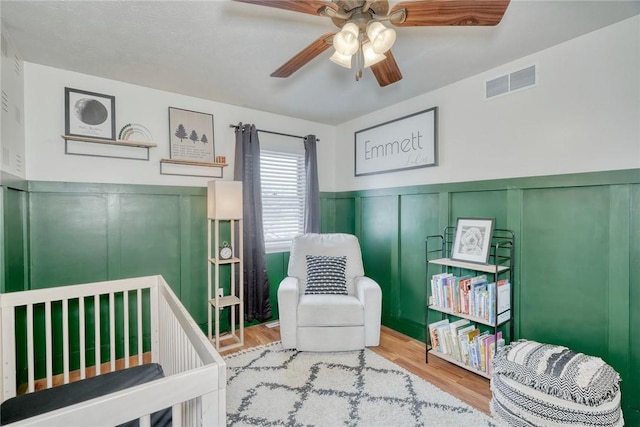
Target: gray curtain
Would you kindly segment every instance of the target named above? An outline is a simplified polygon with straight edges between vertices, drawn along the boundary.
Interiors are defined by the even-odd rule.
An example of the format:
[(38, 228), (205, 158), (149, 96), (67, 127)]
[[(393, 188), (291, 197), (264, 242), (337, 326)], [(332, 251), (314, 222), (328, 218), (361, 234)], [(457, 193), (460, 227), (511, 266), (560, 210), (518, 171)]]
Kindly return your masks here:
[(244, 288), (244, 303), (245, 321), (250, 322), (256, 320), (262, 322), (273, 317), (269, 295), (269, 283), (266, 271), (266, 258), (263, 227), (261, 190), (260, 167), (260, 145), (255, 125), (244, 125), (240, 123), (236, 129), (235, 165), (234, 180), (243, 182), (243, 235), (244, 239), (243, 254)]
[(319, 190), (317, 162), (316, 139), (316, 135), (308, 135), (304, 137), (305, 159), (305, 170), (306, 178), (305, 201), (304, 224), (304, 233), (320, 233), (320, 203)]

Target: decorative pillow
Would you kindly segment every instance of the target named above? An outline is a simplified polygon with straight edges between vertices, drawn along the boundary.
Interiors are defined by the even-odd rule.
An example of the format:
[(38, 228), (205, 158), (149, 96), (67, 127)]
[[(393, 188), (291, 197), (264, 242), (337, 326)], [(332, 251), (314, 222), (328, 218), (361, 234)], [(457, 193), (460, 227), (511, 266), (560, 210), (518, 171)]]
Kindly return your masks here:
[(347, 295), (346, 279), (345, 275), (346, 265), (346, 256), (322, 256), (306, 255), (307, 273), (307, 282), (305, 294), (334, 294)]

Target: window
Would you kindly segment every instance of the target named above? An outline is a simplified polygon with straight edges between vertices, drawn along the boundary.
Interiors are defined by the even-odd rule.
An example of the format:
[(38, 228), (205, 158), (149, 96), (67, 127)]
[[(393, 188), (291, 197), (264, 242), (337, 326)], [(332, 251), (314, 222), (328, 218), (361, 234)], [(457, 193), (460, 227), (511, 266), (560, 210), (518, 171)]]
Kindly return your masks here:
[(303, 232), (304, 226), (305, 184), (305, 159), (304, 152), (298, 153), (262, 149), (260, 158), (263, 212), (263, 221), (266, 253), (289, 251), (293, 237)]

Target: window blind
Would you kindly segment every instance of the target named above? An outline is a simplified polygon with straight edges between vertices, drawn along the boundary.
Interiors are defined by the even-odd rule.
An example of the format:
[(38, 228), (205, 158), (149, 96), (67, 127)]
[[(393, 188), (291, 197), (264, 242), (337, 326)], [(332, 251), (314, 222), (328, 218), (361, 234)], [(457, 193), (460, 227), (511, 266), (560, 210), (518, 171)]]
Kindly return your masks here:
[(304, 154), (299, 154), (267, 150), (261, 150), (260, 158), (263, 211), (263, 222), (266, 252), (288, 251), (294, 236), (303, 232), (304, 222), (305, 176)]

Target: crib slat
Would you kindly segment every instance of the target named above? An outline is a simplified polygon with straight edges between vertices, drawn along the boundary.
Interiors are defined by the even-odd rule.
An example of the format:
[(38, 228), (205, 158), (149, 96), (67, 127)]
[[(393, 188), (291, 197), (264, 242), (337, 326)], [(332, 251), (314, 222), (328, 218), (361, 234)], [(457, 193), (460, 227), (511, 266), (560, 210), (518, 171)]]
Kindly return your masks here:
[(159, 305), (159, 293), (157, 285), (150, 288), (150, 311), (151, 323), (150, 321), (151, 329), (151, 358), (152, 362), (159, 363), (159, 341), (160, 343), (159, 334), (158, 311)]
[(172, 427), (181, 427), (182, 425), (182, 404), (180, 403), (172, 406)]
[(51, 302), (46, 300), (45, 305), (45, 342), (46, 364), (46, 380), (47, 388), (52, 388), (52, 379), (53, 375), (52, 362), (53, 357), (52, 352), (52, 330), (51, 307)]
[(146, 415), (142, 417), (140, 417), (139, 422), (139, 427), (151, 427), (151, 417), (150, 415)]
[(85, 354), (86, 350), (85, 346), (84, 329), (84, 297), (80, 297), (78, 300), (78, 313), (80, 317), (78, 321), (78, 329), (80, 332), (80, 379), (82, 380), (87, 377), (87, 360)]
[(142, 365), (143, 361), (143, 338), (142, 307), (142, 289), (137, 289), (137, 331), (138, 345), (137, 349), (138, 357), (138, 365)]
[(109, 295), (109, 318), (110, 348), (110, 372), (115, 372), (115, 309), (114, 294), (112, 291)]
[(16, 363), (14, 358), (9, 353), (14, 351), (16, 342), (14, 333), (16, 320), (15, 307), (0, 307), (0, 321), (2, 328), (2, 332), (0, 332), (0, 398), (3, 401), (12, 397), (16, 396), (16, 378), (15, 374), (16, 368)]
[(28, 393), (34, 392), (35, 388), (34, 357), (34, 345), (33, 322), (33, 305), (31, 304), (26, 305), (27, 311), (27, 358), (28, 380)]
[(101, 374), (101, 359), (100, 320), (100, 295), (94, 295), (94, 305), (95, 343), (95, 374), (96, 376)]
[(124, 318), (123, 322), (124, 336), (124, 348), (125, 368), (129, 368), (129, 298), (128, 291), (123, 291), (123, 300)]
[(65, 384), (69, 383), (69, 332), (68, 309), (68, 299), (62, 299), (62, 318), (63, 326), (62, 324), (63, 340), (63, 383)]

